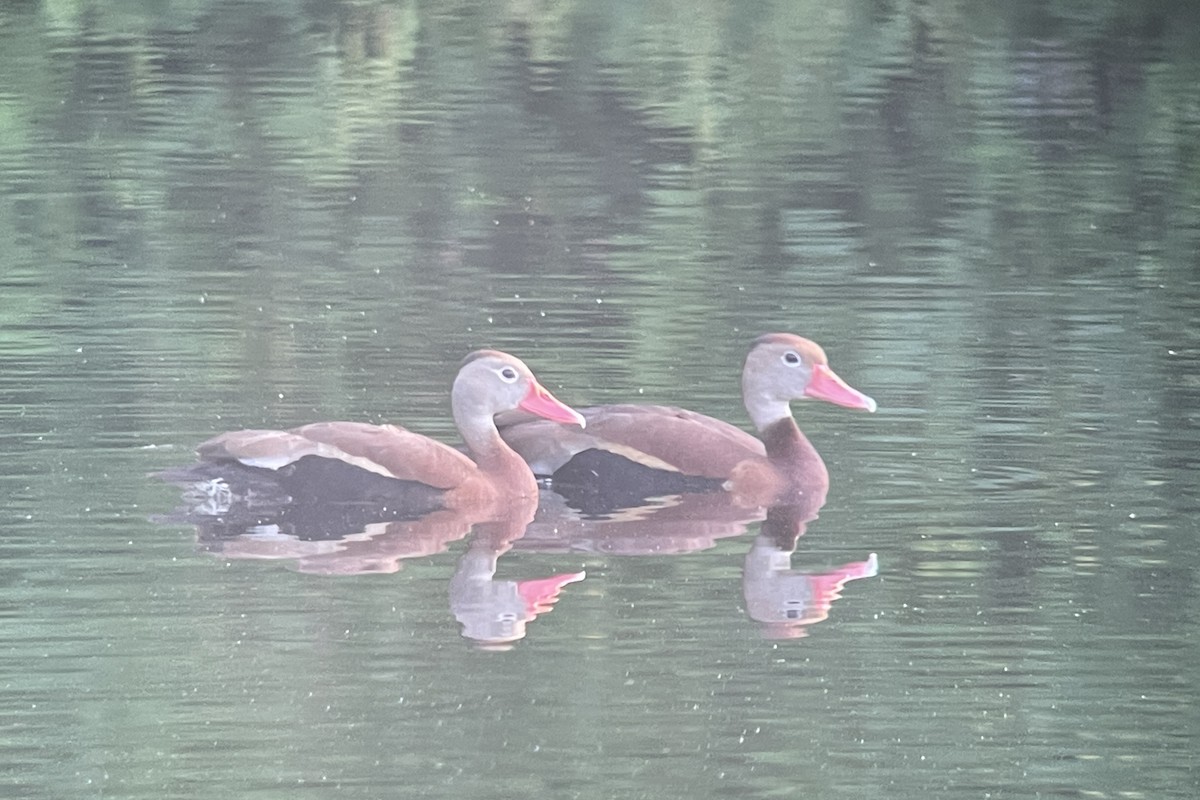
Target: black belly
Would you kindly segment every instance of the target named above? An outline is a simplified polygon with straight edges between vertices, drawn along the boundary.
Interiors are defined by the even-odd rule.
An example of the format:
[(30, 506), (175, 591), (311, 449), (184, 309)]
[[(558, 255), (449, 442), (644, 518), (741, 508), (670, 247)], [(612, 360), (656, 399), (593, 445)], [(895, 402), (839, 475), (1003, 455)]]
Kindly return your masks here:
[(195, 524), (202, 522), (218, 537), (237, 536), (256, 526), (277, 525), (283, 533), (309, 540), (342, 538), (376, 522), (417, 519), (443, 507), (443, 491), (415, 481), (403, 481), (373, 473), (338, 460), (312, 456), (306, 456), (277, 470), (248, 466), (232, 460), (204, 462), (160, 474), (163, 479), (185, 488), (185, 504), (173, 518)]
[(608, 451), (590, 449), (577, 454), (551, 476), (550, 488), (565, 498), (569, 505), (587, 514), (604, 514), (618, 509), (636, 507), (651, 498), (670, 495), (714, 492), (723, 490), (723, 480), (653, 468)]

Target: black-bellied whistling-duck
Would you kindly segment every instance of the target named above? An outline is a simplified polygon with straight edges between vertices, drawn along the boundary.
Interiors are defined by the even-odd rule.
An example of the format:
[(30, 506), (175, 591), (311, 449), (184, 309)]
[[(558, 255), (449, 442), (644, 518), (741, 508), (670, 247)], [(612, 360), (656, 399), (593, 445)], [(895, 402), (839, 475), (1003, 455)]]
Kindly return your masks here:
[(849, 386), (829, 368), (826, 354), (815, 342), (788, 333), (771, 333), (756, 339), (745, 361), (742, 380), (744, 403), (762, 441), (721, 420), (679, 408), (648, 405), (609, 405), (581, 409), (587, 428), (534, 420), (523, 414), (504, 414), (498, 420), (501, 436), (528, 461), (535, 474), (552, 477), (552, 484), (592, 484), (600, 495), (625, 492), (646, 497), (656, 494), (728, 489), (748, 505), (772, 505), (785, 500), (786, 491), (810, 483), (813, 470), (825, 467), (794, 421), (789, 404), (792, 400), (817, 399), (846, 407), (874, 411), (876, 401)]
[[(493, 417), (499, 412), (516, 409), (560, 423), (584, 425), (583, 418), (541, 386), (527, 366), (514, 356), (494, 350), (479, 350), (466, 357), (453, 384), (451, 396), (453, 418), (471, 457), (432, 439), (397, 426), (346, 422), (319, 422), (288, 430), (247, 430), (224, 433), (198, 446), (202, 465), (163, 476), (177, 483), (187, 474), (219, 483), (229, 474), (265, 499), (262, 503), (271, 511), (294, 502), (360, 504), (388, 503), (397, 516), (417, 516), (438, 508), (469, 510), (472, 519), (484, 519), (495, 515), (516, 498), (537, 500), (538, 485), (528, 466), (499, 436)], [(270, 498), (266, 485), (283, 495)]]

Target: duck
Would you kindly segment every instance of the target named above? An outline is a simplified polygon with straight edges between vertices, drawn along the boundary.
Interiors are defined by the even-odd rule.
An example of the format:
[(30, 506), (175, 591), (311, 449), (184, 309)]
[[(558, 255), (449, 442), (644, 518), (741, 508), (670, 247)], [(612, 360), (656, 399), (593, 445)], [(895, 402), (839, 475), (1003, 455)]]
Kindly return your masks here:
[(223, 433), (198, 445), (199, 465), (164, 477), (178, 484), (184, 475), (207, 486), (209, 494), (225, 498), (210, 510), (218, 515), (234, 504), (270, 516), (300, 506), (317, 510), (333, 505), (370, 508), (374, 518), (385, 508), (388, 519), (415, 519), (438, 509), (465, 510), (473, 521), (493, 516), (507, 505), (536, 503), (539, 486), (527, 463), (500, 438), (494, 418), (498, 413), (517, 409), (534, 417), (582, 430), (587, 420), (541, 385), (528, 366), (513, 355), (496, 350), (475, 350), (464, 359), (451, 388), (452, 417), (465, 445), (465, 452), (397, 425), (338, 421), (315, 422), (287, 430), (240, 430)]
[(792, 401), (817, 400), (874, 413), (878, 405), (872, 398), (849, 385), (833, 371), (823, 348), (812, 340), (788, 332), (767, 333), (755, 339), (747, 355), (742, 374), (742, 399), (758, 438), (722, 420), (682, 408), (659, 405), (613, 404), (578, 409), (587, 426), (536, 419), (522, 412), (503, 413), (496, 419), (502, 439), (529, 464), (532, 471), (556, 489), (590, 487), (601, 496), (651, 497), (655, 495), (728, 490), (743, 504), (761, 506), (798, 502), (795, 495), (811, 485), (814, 472), (824, 472), (825, 465), (792, 416)]

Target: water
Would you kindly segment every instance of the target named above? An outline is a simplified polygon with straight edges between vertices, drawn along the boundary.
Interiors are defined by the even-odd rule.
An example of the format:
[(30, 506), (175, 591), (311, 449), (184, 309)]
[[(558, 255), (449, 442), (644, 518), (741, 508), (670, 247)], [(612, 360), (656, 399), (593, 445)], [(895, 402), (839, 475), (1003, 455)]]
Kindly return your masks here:
[[(0, 635), (4, 792), (23, 797), (343, 796), (583, 796), (1196, 797), (1197, 518), (1200, 199), (1196, 192), (1196, 18), (1187, 8), (1148, 4), (967, 10), (933, 5), (458, 5), (126, 2), (94, 8), (51, 3), (0, 10), (0, 253), (0, 537), (5, 625)], [(760, 517), (668, 505), (607, 525), (569, 515), (550, 496), (526, 536), (491, 543), (451, 525), (413, 536), (367, 535), (338, 547), (258, 536), (214, 544), (192, 525), (161, 522), (180, 495), (148, 474), (189, 460), (193, 445), (219, 431), (330, 419), (393, 421), (451, 442), (447, 391), (462, 355), (481, 345), (513, 350), (567, 403), (674, 402), (743, 425), (736, 378), (749, 340), (767, 330), (792, 330), (821, 341), (840, 375), (880, 401), (877, 415), (805, 403), (796, 415), (829, 466), (829, 496), (791, 552), (764, 539)], [(577, 574), (507, 648), (479, 649), (461, 635), (469, 597), (452, 587), (512, 593), (518, 581)], [(766, 623), (758, 601), (786, 580), (805, 625)]]

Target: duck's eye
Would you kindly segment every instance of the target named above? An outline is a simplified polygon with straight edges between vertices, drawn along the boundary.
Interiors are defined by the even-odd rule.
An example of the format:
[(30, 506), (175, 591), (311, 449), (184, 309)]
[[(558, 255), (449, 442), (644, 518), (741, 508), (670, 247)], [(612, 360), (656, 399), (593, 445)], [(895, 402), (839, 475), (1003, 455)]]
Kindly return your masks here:
[(517, 371), (511, 367), (505, 367), (500, 369), (498, 373), (503, 381), (507, 383), (512, 383), (516, 381), (519, 376)]
[(786, 364), (791, 365), (799, 364), (801, 360), (797, 353), (790, 351), (783, 355), (783, 360)]

